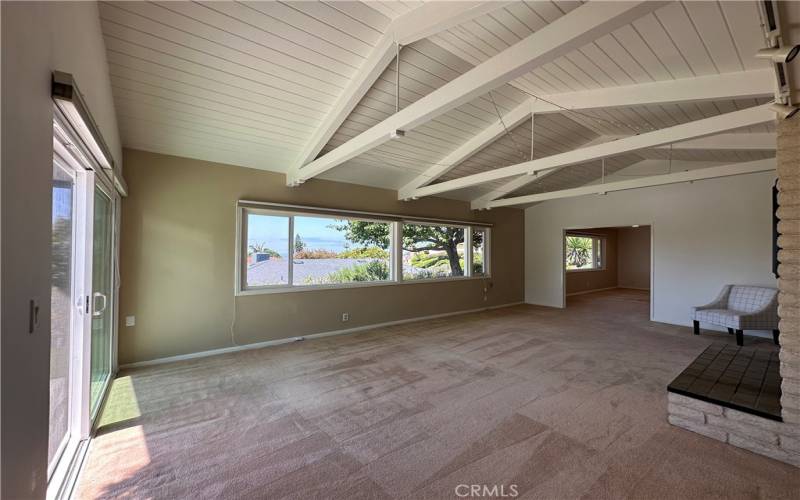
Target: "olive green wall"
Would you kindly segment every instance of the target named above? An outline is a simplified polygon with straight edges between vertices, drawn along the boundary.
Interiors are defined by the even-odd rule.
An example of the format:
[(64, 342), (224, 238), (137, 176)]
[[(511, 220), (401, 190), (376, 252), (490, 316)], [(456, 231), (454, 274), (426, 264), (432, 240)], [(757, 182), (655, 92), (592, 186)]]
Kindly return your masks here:
[[(132, 150), (124, 150), (125, 175), (131, 195), (122, 204), (119, 364), (136, 362), (233, 346), (230, 329), (234, 313), (235, 204), (240, 199), (311, 205), (336, 208), (490, 222), (494, 224), (492, 235), (492, 286), (484, 302), (483, 280), (408, 284), (242, 296), (236, 299), (235, 343), (247, 344), (424, 316), (519, 302), (523, 301), (523, 211), (511, 208), (472, 213), (467, 202), (430, 198), (406, 203), (398, 201), (395, 191), (315, 179), (297, 188), (287, 188), (282, 174)], [(125, 316), (136, 315), (136, 326), (125, 327)], [(350, 312), (350, 322), (341, 323), (341, 312)]]

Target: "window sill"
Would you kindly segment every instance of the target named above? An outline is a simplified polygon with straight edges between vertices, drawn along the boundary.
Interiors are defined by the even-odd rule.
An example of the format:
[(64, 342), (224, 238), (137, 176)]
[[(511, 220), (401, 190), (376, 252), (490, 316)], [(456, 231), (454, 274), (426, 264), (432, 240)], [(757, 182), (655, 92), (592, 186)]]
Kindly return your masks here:
[(568, 273), (575, 273), (592, 272), (596, 272), (605, 271), (608, 269), (604, 268), (594, 268), (590, 269), (566, 269), (565, 271)]
[(236, 291), (235, 295), (240, 296), (290, 293), (346, 289), (375, 287), (379, 286), (408, 285), (428, 283), (445, 283), (491, 279), (491, 276), (486, 276), (458, 277), (396, 281), (372, 282), (344, 283), (340, 284), (326, 285), (293, 286), (285, 285)]

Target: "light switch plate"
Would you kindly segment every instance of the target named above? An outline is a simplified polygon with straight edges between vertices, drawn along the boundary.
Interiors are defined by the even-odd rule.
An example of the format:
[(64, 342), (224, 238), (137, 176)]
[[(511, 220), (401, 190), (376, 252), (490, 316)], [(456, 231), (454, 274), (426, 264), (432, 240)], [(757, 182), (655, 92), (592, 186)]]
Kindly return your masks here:
[(125, 325), (126, 327), (130, 327), (135, 326), (135, 316), (126, 316), (125, 321)]

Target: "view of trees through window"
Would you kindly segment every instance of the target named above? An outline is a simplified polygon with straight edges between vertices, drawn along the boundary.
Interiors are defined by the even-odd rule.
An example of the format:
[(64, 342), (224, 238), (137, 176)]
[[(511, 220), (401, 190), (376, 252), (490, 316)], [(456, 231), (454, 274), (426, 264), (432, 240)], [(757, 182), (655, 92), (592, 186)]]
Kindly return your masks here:
[(601, 253), (602, 251), (602, 240), (596, 237), (575, 235), (567, 235), (565, 243), (565, 262), (567, 270), (597, 269), (602, 267)]
[(486, 229), (474, 228), (472, 235), (472, 256), (473, 276), (484, 275), (486, 272), (485, 261), (486, 233)]
[(465, 228), (450, 226), (440, 226), (417, 224), (403, 224), (403, 250), (402, 267), (404, 280), (425, 279), (464, 276), (464, 250)]
[[(245, 287), (250, 288), (281, 285), (303, 286), (386, 281), (398, 278), (392, 276), (391, 253), (393, 222), (306, 215), (273, 215), (248, 211), (246, 212), (246, 242)], [(465, 239), (467, 232), (466, 227), (403, 223), (402, 228), (402, 280), (431, 279), (466, 276)], [(472, 275), (484, 274), (484, 248), (487, 232), (484, 228), (473, 229)]]

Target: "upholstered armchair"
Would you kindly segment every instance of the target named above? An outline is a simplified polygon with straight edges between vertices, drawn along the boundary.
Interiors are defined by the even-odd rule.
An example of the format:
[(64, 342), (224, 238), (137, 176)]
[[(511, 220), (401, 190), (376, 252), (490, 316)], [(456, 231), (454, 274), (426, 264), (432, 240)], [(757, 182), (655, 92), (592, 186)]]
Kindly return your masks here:
[(701, 322), (714, 325), (727, 327), (729, 334), (736, 333), (736, 341), (739, 346), (743, 346), (743, 330), (772, 330), (774, 342), (779, 344), (778, 315), (778, 290), (773, 288), (741, 285), (725, 285), (715, 300), (708, 304), (692, 308), (692, 314), (694, 334), (699, 336), (699, 327)]

